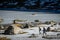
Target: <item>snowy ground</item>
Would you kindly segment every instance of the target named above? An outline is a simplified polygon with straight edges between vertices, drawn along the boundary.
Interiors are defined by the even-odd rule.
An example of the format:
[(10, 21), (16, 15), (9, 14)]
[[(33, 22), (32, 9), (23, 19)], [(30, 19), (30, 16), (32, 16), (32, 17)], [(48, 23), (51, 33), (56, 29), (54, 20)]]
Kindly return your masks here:
[[(4, 37), (11, 38), (11, 40), (60, 40), (60, 39), (46, 39), (42, 38), (43, 34), (42, 35), (42, 30), (40, 36), (39, 33), (38, 27), (32, 27), (34, 28), (24, 29), (22, 30), (25, 32), (29, 32), (25, 34), (21, 34), (11, 35), (0, 35), (0, 37)], [(35, 38), (29, 38), (27, 37), (31, 36), (32, 33), (36, 34), (37, 37)], [(54, 35), (56, 35), (58, 32), (47, 32), (47, 34)], [(59, 32), (59, 33), (60, 33), (60, 32)]]

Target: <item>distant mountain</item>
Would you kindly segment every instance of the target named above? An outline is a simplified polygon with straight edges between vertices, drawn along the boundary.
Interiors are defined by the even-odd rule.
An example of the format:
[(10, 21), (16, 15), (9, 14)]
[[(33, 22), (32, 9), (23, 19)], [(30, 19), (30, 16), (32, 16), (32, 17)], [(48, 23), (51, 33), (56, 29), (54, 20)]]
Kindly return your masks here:
[(43, 12), (48, 12), (46, 11), (51, 12), (60, 13), (60, 0), (1, 0), (0, 3), (0, 10), (10, 10), (23, 11), (29, 11), (38, 12), (42, 11)]

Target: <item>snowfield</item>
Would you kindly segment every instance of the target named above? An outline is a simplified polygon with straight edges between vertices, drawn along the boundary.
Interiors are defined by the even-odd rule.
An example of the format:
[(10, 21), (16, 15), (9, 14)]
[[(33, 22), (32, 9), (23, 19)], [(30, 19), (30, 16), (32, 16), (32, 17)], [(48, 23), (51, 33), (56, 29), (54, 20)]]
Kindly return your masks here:
[[(60, 40), (60, 39), (48, 39), (42, 38), (43, 34), (43, 32), (42, 30), (40, 35), (39, 32), (39, 31), (38, 27), (31, 27), (33, 28), (23, 29), (24, 32), (28, 32), (24, 34), (22, 34), (10, 35), (0, 35), (0, 37), (6, 37), (11, 39), (12, 40)], [(60, 33), (60, 32), (47, 32), (46, 31), (47, 35), (57, 35), (59, 33)], [(32, 35), (30, 34), (34, 34), (38, 37), (32, 38), (30, 38), (28, 37)], [(41, 28), (42, 28), (42, 27), (41, 26)]]

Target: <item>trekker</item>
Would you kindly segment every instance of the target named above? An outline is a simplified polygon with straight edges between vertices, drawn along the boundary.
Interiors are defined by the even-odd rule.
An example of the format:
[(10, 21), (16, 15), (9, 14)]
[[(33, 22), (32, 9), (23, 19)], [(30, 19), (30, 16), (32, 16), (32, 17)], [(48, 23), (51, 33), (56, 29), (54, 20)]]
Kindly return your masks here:
[(39, 26), (39, 34), (41, 34), (41, 28)]
[(46, 35), (46, 30), (43, 26), (43, 35)]

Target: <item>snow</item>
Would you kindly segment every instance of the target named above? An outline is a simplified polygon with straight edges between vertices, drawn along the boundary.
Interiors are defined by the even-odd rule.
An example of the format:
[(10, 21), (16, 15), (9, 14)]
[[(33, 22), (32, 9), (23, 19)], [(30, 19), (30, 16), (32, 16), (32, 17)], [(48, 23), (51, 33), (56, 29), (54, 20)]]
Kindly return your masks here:
[[(0, 35), (0, 37), (6, 37), (11, 39), (12, 40), (60, 40), (60, 39), (46, 39), (42, 38), (43, 34), (42, 30), (40, 35), (39, 32), (39, 31), (38, 27), (31, 27), (33, 28), (23, 29), (24, 32), (29, 32), (25, 34), (21, 34), (11, 35)], [(60, 32), (47, 32), (46, 31), (47, 35), (57, 35), (59, 33), (60, 33)], [(30, 35), (34, 33), (37, 37), (35, 38), (27, 38), (30, 36), (32, 36)], [(42, 27), (41, 26), (41, 28), (42, 28)]]

